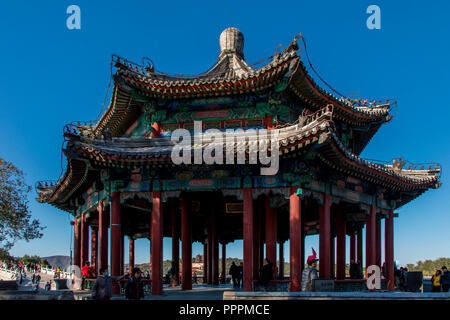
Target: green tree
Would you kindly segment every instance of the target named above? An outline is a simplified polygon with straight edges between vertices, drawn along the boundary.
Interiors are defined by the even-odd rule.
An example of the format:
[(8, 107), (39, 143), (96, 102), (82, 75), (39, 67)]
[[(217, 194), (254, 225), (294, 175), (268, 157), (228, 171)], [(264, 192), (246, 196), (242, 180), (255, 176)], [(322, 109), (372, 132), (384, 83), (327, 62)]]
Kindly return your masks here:
[(0, 260), (5, 261), (10, 261), (14, 259), (10, 256), (10, 255), (8, 251), (2, 248), (0, 248)]
[(40, 264), (42, 266), (47, 267), (51, 266), (50, 265), (47, 259), (40, 259), (39, 265)]
[(0, 158), (0, 247), (8, 251), (13, 246), (16, 241), (21, 240), (29, 241), (33, 239), (41, 238), (44, 235), (40, 232), (44, 229), (38, 220), (32, 218), (29, 209), (27, 195), (31, 191), (31, 187), (26, 184), (23, 172), (16, 167), (11, 163)]
[(35, 264), (39, 264), (41, 260), (41, 258), (37, 256), (33, 256), (25, 255), (23, 257), (19, 259), (22, 263), (26, 264), (30, 263)]

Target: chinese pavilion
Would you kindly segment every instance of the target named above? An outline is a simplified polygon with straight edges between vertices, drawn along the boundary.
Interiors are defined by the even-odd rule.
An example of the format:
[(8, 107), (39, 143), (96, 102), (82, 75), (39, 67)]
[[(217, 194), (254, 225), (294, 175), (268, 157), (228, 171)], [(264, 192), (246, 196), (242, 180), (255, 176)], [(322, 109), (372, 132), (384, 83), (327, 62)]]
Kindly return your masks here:
[[(48, 203), (74, 216), (74, 264), (80, 265), (90, 259), (95, 268), (109, 267), (113, 276), (124, 273), (124, 238), (129, 238), (129, 266), (134, 267), (134, 240), (147, 237), (151, 242), (152, 294), (162, 294), (162, 277), (163, 237), (172, 237), (172, 254), (175, 271), (180, 266), (180, 238), (182, 249), (182, 290), (192, 289), (192, 242), (204, 243), (205, 282), (215, 285), (224, 280), (226, 244), (238, 239), (243, 239), (243, 289), (252, 290), (264, 257), (277, 262), (277, 243), (279, 254), (279, 269), (274, 271), (275, 279), (284, 279), (284, 242), (290, 241), (289, 261), (290, 265), (289, 290), (299, 292), (305, 253), (304, 242), (306, 235), (319, 234), (319, 276), (323, 279), (345, 279), (346, 251), (346, 236), (350, 238), (350, 259), (363, 262), (363, 232), (365, 228), (365, 266), (386, 264), (386, 276), (392, 291), (394, 273), (393, 228), (394, 210), (415, 199), (428, 189), (440, 187), (440, 166), (435, 164), (415, 165), (398, 158), (389, 163), (369, 161), (359, 156), (381, 126), (392, 119), (395, 101), (391, 100), (369, 102), (336, 96), (317, 86), (302, 60), (303, 37), (295, 37), (288, 47), (268, 58), (266, 64), (250, 65), (243, 56), (244, 37), (238, 29), (231, 27), (220, 34), (220, 52), (217, 62), (206, 72), (195, 76), (171, 75), (157, 71), (150, 59), (144, 58), (141, 65), (113, 55), (113, 88), (109, 105), (97, 121), (88, 123), (74, 122), (64, 128), (66, 168), (62, 177), (56, 182), (40, 182), (37, 186), (39, 202)], [(259, 164), (174, 164), (171, 159), (172, 148), (171, 133), (180, 127), (192, 131), (196, 120), (201, 120), (205, 129), (247, 128), (278, 130), (279, 170), (275, 176), (261, 176)], [(219, 243), (222, 243), (222, 276), (219, 280)], [(384, 258), (382, 254), (381, 228), (384, 219)], [(235, 151), (247, 148), (253, 141), (236, 145)], [(206, 148), (207, 143), (197, 147)]]

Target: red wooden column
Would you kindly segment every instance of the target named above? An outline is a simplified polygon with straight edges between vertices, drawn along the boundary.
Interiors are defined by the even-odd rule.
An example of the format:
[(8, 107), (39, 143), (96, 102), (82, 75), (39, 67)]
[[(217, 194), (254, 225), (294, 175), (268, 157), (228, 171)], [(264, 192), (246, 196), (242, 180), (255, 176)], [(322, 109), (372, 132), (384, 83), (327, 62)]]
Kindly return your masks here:
[(346, 218), (341, 205), (338, 205), (337, 212), (336, 220), (337, 228), (337, 239), (336, 256), (337, 254), (336, 261), (336, 279), (345, 279), (346, 245)]
[(215, 203), (212, 203), (211, 212), (212, 213), (211, 218), (211, 224), (212, 238), (211, 236), (212, 244), (212, 284), (214, 285), (218, 285), (219, 283), (219, 244), (217, 234), (217, 214), (215, 206)]
[(89, 262), (89, 225), (85, 222), (86, 216), (87, 215), (83, 213), (81, 216), (81, 259), (80, 263), (82, 268), (88, 260)]
[(98, 228), (93, 226), (91, 226), (91, 267), (95, 270), (97, 270), (98, 264)]
[(260, 228), (262, 227), (261, 222), (261, 208), (262, 208), (260, 199), (256, 199), (255, 201), (254, 199), (254, 213), (253, 217), (254, 221), (253, 252), (253, 273), (255, 278), (259, 277), (260, 261), (260, 254), (261, 236), (261, 232)]
[(101, 201), (98, 206), (99, 218), (99, 257), (98, 272), (102, 268), (108, 268), (108, 214), (105, 209), (104, 201)]
[[(111, 192), (112, 201), (111, 208), (111, 276), (120, 276), (121, 244), (122, 233), (121, 230), (121, 213), (120, 196), (120, 192)], [(119, 284), (114, 280), (112, 290), (114, 294), (119, 294), (120, 290)]]
[(320, 226), (319, 239), (319, 277), (325, 279), (331, 279), (331, 256), (330, 258), (331, 250), (330, 217), (330, 202), (331, 198), (330, 194), (324, 194), (323, 199), (323, 204), (319, 208), (319, 222)]
[(124, 267), (125, 269), (124, 263), (125, 265), (124, 258), (124, 246), (125, 236), (122, 232), (121, 238), (120, 245), (121, 243), (120, 254), (120, 275), (123, 275), (124, 273)]
[(82, 214), (81, 225), (81, 263), (84, 267), (84, 265), (88, 260), (89, 262), (89, 226), (86, 221), (86, 214)]
[(300, 275), (301, 275), (305, 266), (305, 236), (306, 238), (305, 226), (303, 222), (303, 219), (301, 219), (300, 230), (301, 228), (300, 241)]
[(381, 254), (382, 256), (381, 249), (381, 222), (382, 221), (378, 220), (376, 222), (376, 254), (375, 252), (376, 257), (375, 259), (376, 265), (381, 267)]
[(285, 279), (284, 278), (284, 241), (280, 241), (279, 244), (279, 271), (278, 278), (281, 280)]
[(302, 225), (301, 216), (301, 201), (299, 196), (297, 192), (298, 187), (292, 187), (290, 191), (290, 198), (289, 219), (290, 227), (289, 225), (290, 247), (290, 286), (289, 290), (294, 292), (297, 291), (301, 291), (301, 229)]
[(211, 217), (208, 217), (207, 225), (208, 235), (207, 245), (208, 255), (207, 254), (208, 260), (208, 269), (207, 276), (208, 274), (207, 282), (208, 284), (212, 284), (213, 270), (213, 258), (212, 260), (213, 255), (212, 232), (212, 224)]
[(355, 232), (352, 232), (350, 236), (350, 261), (352, 261), (356, 262), (356, 255), (355, 244)]
[(80, 227), (80, 223), (79, 218), (75, 218), (74, 221), (74, 255), (73, 264), (81, 268), (81, 246)]
[(191, 227), (192, 223), (191, 220), (190, 211), (188, 210), (186, 201), (183, 197), (181, 200), (181, 226), (182, 248), (182, 290), (192, 290), (192, 240)]
[(176, 203), (172, 203), (171, 210), (171, 219), (172, 227), (171, 225), (172, 241), (172, 265), (173, 271), (176, 276), (174, 278), (176, 286), (177, 285), (179, 285), (179, 235), (178, 210), (179, 206), (178, 202), (174, 202)]
[(266, 194), (265, 207), (266, 218), (265, 222), (266, 236), (265, 235), (266, 241), (266, 258), (270, 260), (270, 262), (274, 264), (273, 275), (274, 279), (278, 278), (277, 277), (276, 270), (276, 257), (277, 247), (276, 249), (277, 241), (277, 220), (276, 209), (270, 208), (270, 196)]
[(266, 198), (263, 197), (259, 198), (259, 200), (258, 219), (257, 224), (259, 232), (259, 245), (257, 249), (259, 251), (258, 256), (258, 269), (256, 269), (256, 272), (255, 277), (259, 277), (259, 271), (262, 266), (263, 266), (264, 254), (265, 234), (264, 229), (265, 231), (265, 199)]
[(394, 237), (393, 222), (394, 218), (392, 209), (391, 211), (390, 209), (388, 218), (385, 221), (385, 259), (386, 265), (385, 265), (388, 281), (388, 291), (394, 291)]
[(335, 256), (336, 250), (336, 236), (332, 234), (331, 233), (330, 240), (330, 266), (331, 278), (335, 278), (335, 266), (336, 254)]
[(243, 244), (243, 291), (253, 291), (253, 282), (254, 278), (253, 271), (253, 210), (252, 188), (244, 188), (243, 191)]
[(363, 267), (363, 232), (362, 227), (360, 227), (357, 232), (356, 238), (357, 242), (357, 255), (356, 262), (360, 264), (361, 268)]
[(135, 243), (134, 239), (130, 237), (129, 240), (129, 265), (130, 275), (132, 275), (132, 271), (135, 266)]
[(370, 209), (370, 213), (367, 217), (366, 224), (366, 268), (371, 265), (376, 264), (376, 207), (371, 205)]
[(226, 242), (222, 242), (222, 251), (221, 268), (221, 283), (225, 285), (227, 272), (226, 269)]
[(153, 208), (151, 218), (151, 252), (152, 274), (152, 295), (160, 295), (163, 293), (162, 284), (162, 280), (163, 272), (162, 273), (163, 262), (163, 216), (161, 198), (161, 191), (153, 191), (152, 196)]
[(204, 273), (203, 271), (203, 283), (207, 283), (208, 281), (208, 248), (207, 241), (205, 241), (205, 243), (203, 245), (204, 252), (203, 257)]

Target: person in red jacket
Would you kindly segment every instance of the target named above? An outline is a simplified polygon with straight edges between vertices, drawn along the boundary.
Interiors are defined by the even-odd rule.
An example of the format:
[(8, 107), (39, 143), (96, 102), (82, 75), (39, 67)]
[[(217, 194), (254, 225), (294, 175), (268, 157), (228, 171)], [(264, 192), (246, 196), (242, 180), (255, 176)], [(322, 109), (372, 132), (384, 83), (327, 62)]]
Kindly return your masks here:
[(81, 270), (82, 280), (81, 288), (84, 290), (85, 284), (85, 280), (95, 278), (94, 269), (90, 266), (90, 262), (88, 261), (87, 261)]

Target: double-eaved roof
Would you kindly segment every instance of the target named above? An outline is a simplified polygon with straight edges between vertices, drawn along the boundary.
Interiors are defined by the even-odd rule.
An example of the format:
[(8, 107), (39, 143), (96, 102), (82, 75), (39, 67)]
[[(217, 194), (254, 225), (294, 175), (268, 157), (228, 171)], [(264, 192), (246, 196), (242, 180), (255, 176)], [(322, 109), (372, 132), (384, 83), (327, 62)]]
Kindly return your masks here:
[[(368, 103), (355, 102), (344, 97), (338, 97), (319, 87), (309, 74), (298, 53), (297, 37), (286, 49), (273, 55), (268, 63), (259, 68), (254, 68), (247, 63), (243, 54), (243, 35), (235, 28), (228, 28), (220, 36), (221, 51), (218, 61), (205, 73), (194, 76), (170, 75), (155, 71), (153, 64), (139, 66), (115, 55), (113, 59), (116, 70), (113, 91), (109, 106), (96, 124), (70, 127), (65, 132), (67, 143), (65, 153), (68, 159), (67, 171), (58, 182), (51, 184), (41, 184), (38, 188), (40, 201), (49, 203), (68, 211), (67, 201), (88, 178), (90, 163), (110, 167), (122, 167), (132, 165), (171, 164), (170, 155), (173, 145), (169, 138), (127, 138), (121, 137), (141, 113), (146, 99), (180, 99), (224, 96), (258, 92), (269, 89), (285, 92), (316, 113), (308, 116), (297, 124), (275, 129), (280, 132), (277, 142), (281, 156), (314, 145), (323, 164), (361, 179), (371, 181), (390, 189), (410, 193), (399, 201), (398, 205), (402, 205), (428, 189), (439, 186), (440, 167), (434, 164), (426, 168), (414, 167), (406, 170), (399, 160), (392, 164), (380, 164), (364, 160), (358, 156), (381, 125), (392, 118), (390, 113), (394, 105), (391, 101)], [(350, 149), (343, 145), (335, 122), (343, 123), (356, 129), (354, 147)], [(101, 137), (108, 128), (113, 138), (105, 140)]]

